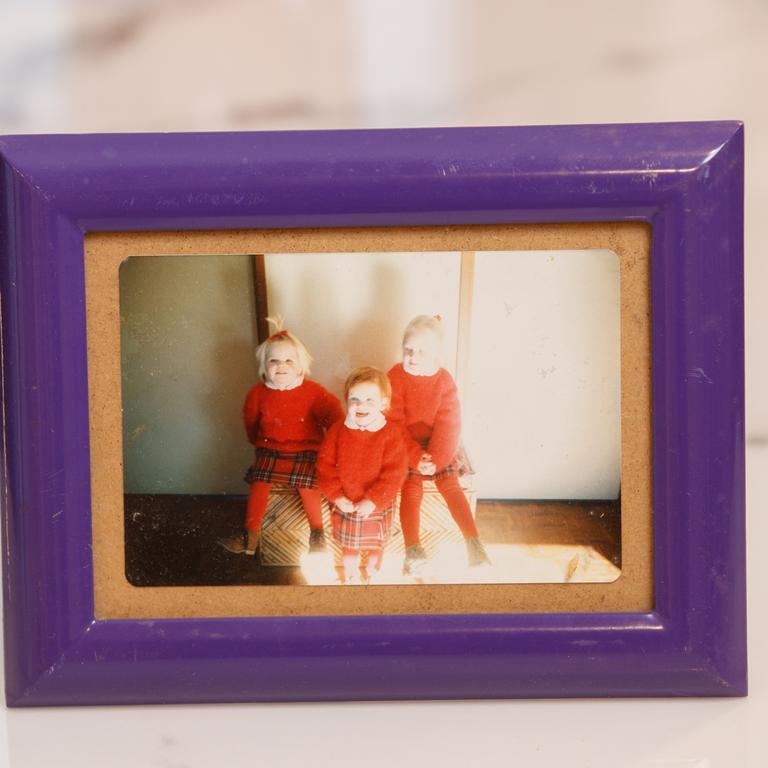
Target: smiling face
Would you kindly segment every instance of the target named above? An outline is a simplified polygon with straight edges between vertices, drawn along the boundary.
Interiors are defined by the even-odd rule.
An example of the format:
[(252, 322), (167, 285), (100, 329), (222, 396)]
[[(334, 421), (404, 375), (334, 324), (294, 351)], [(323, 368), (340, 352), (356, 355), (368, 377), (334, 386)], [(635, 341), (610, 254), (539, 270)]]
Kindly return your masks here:
[(380, 388), (375, 382), (365, 381), (353, 385), (349, 390), (347, 398), (347, 416), (359, 427), (366, 427), (375, 421), (388, 406), (388, 399), (383, 397)]
[(406, 372), (415, 375), (431, 375), (437, 372), (440, 364), (439, 360), (440, 344), (435, 334), (431, 330), (417, 330), (405, 338), (403, 345), (403, 366)]
[(302, 373), (299, 363), (297, 353), (293, 344), (287, 341), (277, 341), (269, 346), (266, 361), (266, 374), (268, 382), (279, 389), (285, 389), (291, 387)]

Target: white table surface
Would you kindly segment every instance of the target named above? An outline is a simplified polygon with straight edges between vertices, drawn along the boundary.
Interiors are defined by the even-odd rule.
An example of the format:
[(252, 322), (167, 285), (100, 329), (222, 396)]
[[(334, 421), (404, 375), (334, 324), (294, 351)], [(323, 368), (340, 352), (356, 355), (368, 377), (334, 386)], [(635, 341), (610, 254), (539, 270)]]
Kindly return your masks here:
[[(7, 741), (6, 752), (0, 751), (0, 765), (18, 768), (49, 766), (80, 768), (84, 766), (188, 768), (211, 766), (305, 766), (318, 759), (318, 765), (347, 766), (422, 766), (433, 762), (443, 768), (475, 766), (480, 759), (509, 765), (581, 768), (765, 768), (768, 764), (768, 653), (768, 608), (761, 554), (768, 536), (768, 516), (759, 513), (768, 498), (768, 446), (748, 450), (748, 508), (756, 512), (749, 517), (749, 594), (750, 696), (739, 699), (641, 699), (387, 703), (111, 707), (6, 710), (0, 724), (0, 743)], [(334, 733), (344, 728), (345, 748), (334, 747)], [(373, 751), (369, 743), (372, 725), (381, 738)]]

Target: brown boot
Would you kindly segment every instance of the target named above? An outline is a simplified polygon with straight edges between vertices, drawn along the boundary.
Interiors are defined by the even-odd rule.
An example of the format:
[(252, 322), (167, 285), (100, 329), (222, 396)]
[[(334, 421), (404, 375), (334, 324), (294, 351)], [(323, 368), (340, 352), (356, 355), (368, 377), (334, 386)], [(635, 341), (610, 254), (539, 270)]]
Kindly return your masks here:
[(254, 555), (258, 546), (260, 539), (260, 531), (247, 531), (242, 534), (234, 537), (220, 539), (216, 542), (230, 553), (239, 554)]
[(427, 555), (422, 545), (419, 544), (415, 545), (410, 545), (406, 547), (403, 568), (403, 575), (416, 577), (421, 576), (427, 563)]
[(326, 544), (324, 529), (318, 529), (316, 530), (310, 530), (309, 546), (308, 550), (310, 554), (326, 552), (327, 549)]

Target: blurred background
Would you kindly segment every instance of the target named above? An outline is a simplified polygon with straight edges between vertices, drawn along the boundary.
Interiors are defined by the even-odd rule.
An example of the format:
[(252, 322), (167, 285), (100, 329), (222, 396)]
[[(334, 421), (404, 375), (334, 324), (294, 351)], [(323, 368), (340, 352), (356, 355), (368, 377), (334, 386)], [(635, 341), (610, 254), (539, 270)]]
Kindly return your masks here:
[[(167, 0), (0, 0), (0, 133), (276, 130), (298, 129), (627, 122), (738, 119), (746, 123), (748, 161), (746, 179), (747, 312), (761, 304), (752, 293), (768, 279), (768, 261), (759, 258), (762, 228), (749, 226), (768, 205), (768, 109), (763, 91), (768, 78), (768, 0), (650, 0), (640, 3), (602, 1), (521, 3), (501, 0)], [(768, 363), (761, 355), (747, 354), (749, 431), (751, 442), (768, 443)], [(760, 323), (747, 322), (747, 345), (750, 352)]]
[[(768, 236), (759, 222), (768, 202), (768, 110), (764, 93), (768, 75), (768, 0), (651, 0), (641, 3), (593, 0), (526, 3), (507, 0), (161, 0), (0, 0), (0, 133), (251, 130), (741, 119), (747, 124), (746, 198), (747, 406), (750, 584), (751, 698), (733, 701), (511, 702), (189, 707), (7, 712), (0, 722), (0, 765), (206, 766), (212, 763), (298, 765), (312, 759), (337, 765), (416, 765), (438, 757), (445, 765), (467, 765), (481, 758), (543, 765), (702, 768), (768, 765), (768, 747), (760, 735), (768, 708), (768, 663), (760, 655), (768, 637), (762, 546), (768, 532), (763, 512), (768, 492), (768, 368), (764, 347)], [(373, 718), (391, 737), (370, 752), (363, 727), (347, 749), (319, 746), (341, 719), (362, 724)]]

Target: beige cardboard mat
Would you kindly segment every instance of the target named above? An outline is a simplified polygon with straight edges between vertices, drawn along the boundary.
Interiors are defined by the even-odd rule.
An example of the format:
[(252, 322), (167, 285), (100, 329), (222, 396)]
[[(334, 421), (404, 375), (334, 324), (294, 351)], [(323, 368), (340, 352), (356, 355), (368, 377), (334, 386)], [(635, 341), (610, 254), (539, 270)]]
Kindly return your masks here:
[[(651, 425), (650, 229), (641, 223), (593, 223), (443, 227), (220, 231), (87, 234), (85, 241), (85, 259), (94, 569), (95, 577), (95, 613), (97, 619), (183, 617), (452, 613), (643, 612), (653, 609)], [(615, 582), (596, 584), (533, 584), (411, 585), (355, 587), (317, 586), (135, 587), (126, 580), (123, 514), (123, 448), (122, 443), (119, 266), (128, 257), (271, 253), (579, 250), (583, 249), (610, 249), (618, 255), (620, 268), (621, 324), (621, 507), (622, 573)]]

